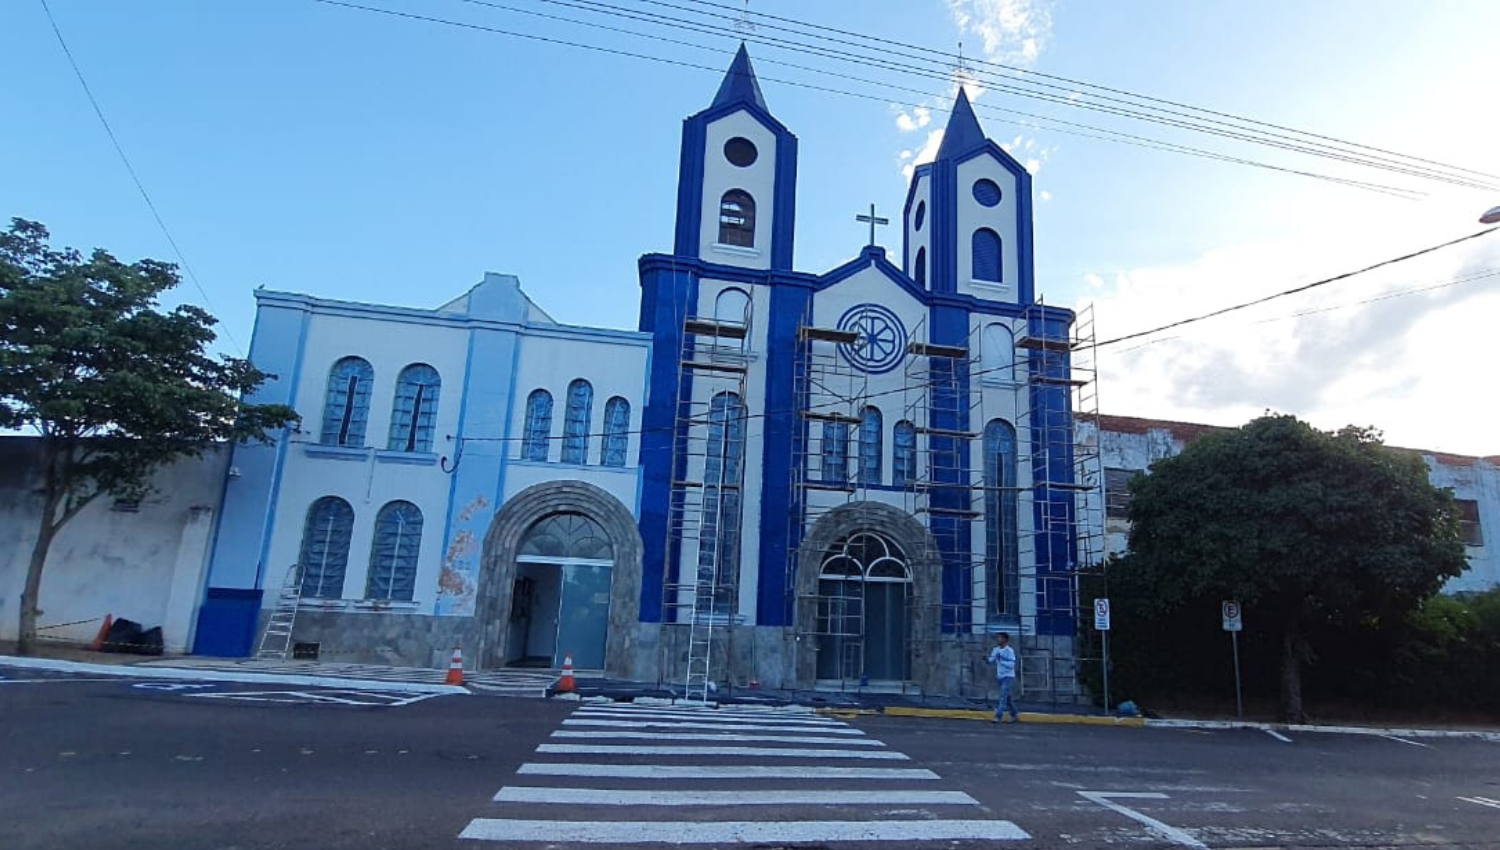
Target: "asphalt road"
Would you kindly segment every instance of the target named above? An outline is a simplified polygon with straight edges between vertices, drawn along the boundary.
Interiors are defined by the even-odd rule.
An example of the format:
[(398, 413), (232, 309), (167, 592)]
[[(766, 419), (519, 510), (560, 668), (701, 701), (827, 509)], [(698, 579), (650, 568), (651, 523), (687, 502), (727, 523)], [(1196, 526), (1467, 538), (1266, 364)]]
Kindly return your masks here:
[(214, 685), (69, 677), (0, 667), (0, 849), (67, 848), (314, 848), (318, 850), (610, 846), (647, 838), (703, 846), (1122, 848), (1277, 848), (1500, 847), (1500, 801), (1500, 766), (1500, 744), (1444, 739), (1414, 742), (1361, 736), (1291, 734), (1288, 742), (1261, 732), (1156, 730), (876, 717), (840, 721), (807, 715), (616, 706), (482, 696), (431, 696), (262, 685)]

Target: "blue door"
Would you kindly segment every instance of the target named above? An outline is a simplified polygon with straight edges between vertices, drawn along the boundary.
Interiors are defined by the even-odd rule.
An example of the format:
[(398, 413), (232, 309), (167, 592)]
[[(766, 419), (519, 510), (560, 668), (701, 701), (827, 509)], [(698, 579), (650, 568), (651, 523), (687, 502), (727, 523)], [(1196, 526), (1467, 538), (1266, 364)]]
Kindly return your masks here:
[(604, 668), (606, 636), (608, 631), (612, 569), (609, 565), (565, 564), (562, 568), (562, 588), (559, 612), (555, 664), (560, 667), (566, 655), (571, 654), (574, 667), (580, 669), (600, 669)]

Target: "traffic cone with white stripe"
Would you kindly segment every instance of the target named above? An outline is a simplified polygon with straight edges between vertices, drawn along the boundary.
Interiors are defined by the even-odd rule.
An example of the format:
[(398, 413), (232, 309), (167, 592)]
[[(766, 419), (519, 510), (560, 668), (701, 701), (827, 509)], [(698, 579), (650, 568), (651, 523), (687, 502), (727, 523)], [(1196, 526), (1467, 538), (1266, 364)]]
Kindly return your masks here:
[(446, 685), (463, 685), (463, 665), (461, 651), (461, 647), (457, 645), (454, 648), (453, 654), (445, 681)]
[(572, 659), (570, 653), (565, 654), (565, 659), (561, 675), (555, 688), (555, 693), (570, 693), (575, 691), (575, 684)]

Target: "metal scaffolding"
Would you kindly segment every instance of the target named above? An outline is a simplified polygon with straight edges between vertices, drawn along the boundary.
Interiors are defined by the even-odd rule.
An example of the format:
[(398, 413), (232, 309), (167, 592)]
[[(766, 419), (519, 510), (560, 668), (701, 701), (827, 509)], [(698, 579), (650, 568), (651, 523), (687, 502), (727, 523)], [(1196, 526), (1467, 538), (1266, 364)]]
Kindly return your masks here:
[[(679, 360), (680, 394), (674, 424), (672, 477), (667, 531), (663, 604), (666, 622), (687, 626), (684, 692), (688, 700), (708, 701), (717, 644), (735, 621), (741, 548), (746, 409), (745, 397), (753, 303), (747, 294), (741, 315), (684, 318), (683, 343)], [(662, 671), (674, 669), (673, 659), (663, 657)], [(662, 653), (675, 652), (671, 641), (663, 640)]]

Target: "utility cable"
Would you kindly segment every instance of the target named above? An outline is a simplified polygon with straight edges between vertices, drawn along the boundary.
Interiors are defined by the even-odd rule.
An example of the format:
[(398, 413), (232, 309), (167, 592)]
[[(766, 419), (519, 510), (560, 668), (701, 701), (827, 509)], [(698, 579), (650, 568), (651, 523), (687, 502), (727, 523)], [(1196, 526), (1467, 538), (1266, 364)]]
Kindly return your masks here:
[[(129, 159), (89, 86), (61, 32), (46, 0), (39, 0), (59, 44), (83, 89), (94, 111), (130, 177), (149, 209), (157, 225), (165, 237), (187, 275), (204, 299), (205, 305), (211, 313), (215, 313), (211, 300), (167, 226)], [(224, 335), (243, 356), (244, 349), (226, 325), (222, 327)]]

